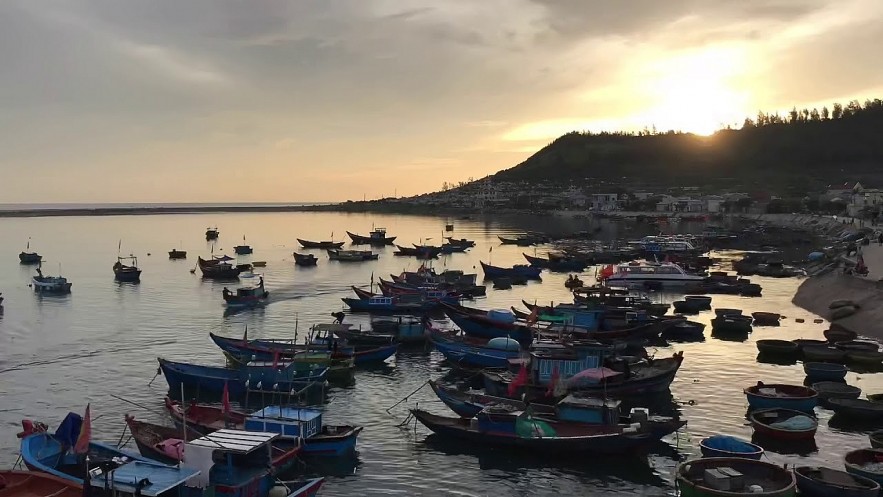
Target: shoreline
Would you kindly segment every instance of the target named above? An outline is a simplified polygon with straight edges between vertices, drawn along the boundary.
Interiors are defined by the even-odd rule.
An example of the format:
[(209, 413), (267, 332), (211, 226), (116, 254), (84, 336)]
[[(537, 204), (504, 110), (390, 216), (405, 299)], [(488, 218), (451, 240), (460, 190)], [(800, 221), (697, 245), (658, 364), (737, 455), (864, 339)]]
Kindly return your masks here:
[(154, 207), (84, 207), (33, 209), (0, 210), (0, 218), (53, 217), (66, 217), (79, 216), (83, 217), (98, 216), (187, 214), (237, 212), (291, 212), (336, 210), (327, 205), (280, 205), (278, 206), (208, 206), (164, 207), (160, 206)]

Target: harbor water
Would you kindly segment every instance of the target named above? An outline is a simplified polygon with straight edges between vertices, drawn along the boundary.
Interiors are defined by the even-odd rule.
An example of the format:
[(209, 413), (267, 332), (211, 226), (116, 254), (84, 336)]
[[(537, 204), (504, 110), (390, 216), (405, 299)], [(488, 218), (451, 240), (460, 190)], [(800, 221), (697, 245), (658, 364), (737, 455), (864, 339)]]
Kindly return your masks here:
[[(161, 409), (167, 383), (157, 373), (157, 357), (208, 364), (224, 364), (222, 353), (209, 341), (208, 332), (239, 337), (247, 325), (250, 338), (302, 338), (311, 325), (331, 321), (330, 313), (342, 310), (341, 297), (352, 296), (351, 284), (368, 288), (372, 281), (421, 266), (416, 259), (393, 256), (394, 247), (380, 248), (380, 260), (360, 263), (330, 262), (322, 251), (310, 251), (320, 257), (317, 268), (295, 267), (291, 252), (302, 252), (295, 239), (349, 241), (344, 230), (363, 234), (382, 225), (401, 245), (441, 243), (443, 235), (476, 239), (477, 245), (467, 253), (445, 256), (431, 263), (437, 269), (459, 269), (481, 275), (480, 260), (502, 266), (525, 262), (522, 253), (542, 255), (548, 250), (501, 245), (497, 238), (530, 230), (587, 230), (594, 227), (588, 219), (553, 220), (549, 218), (450, 219), (434, 217), (325, 213), (238, 213), (86, 217), (0, 218), (0, 292), (5, 298), (0, 319), (0, 467), (11, 467), (17, 460), (20, 420), (28, 418), (45, 422), (53, 429), (69, 410), (81, 413), (91, 403), (94, 438), (113, 443), (121, 439), (126, 412), (148, 421), (168, 422)], [(691, 318), (709, 324), (704, 342), (651, 346), (648, 352), (662, 358), (683, 350), (685, 359), (668, 396), (646, 400), (655, 409), (688, 420), (687, 426), (640, 457), (543, 457), (441, 440), (413, 421), (403, 424), (414, 405), (453, 417), (424, 383), (449, 373), (440, 354), (425, 349), (403, 350), (384, 365), (357, 371), (352, 386), (329, 388), (325, 423), (363, 425), (356, 458), (332, 463), (306, 460), (303, 472), (328, 476), (321, 495), (459, 495), (463, 496), (608, 495), (673, 495), (673, 472), (679, 461), (699, 455), (698, 442), (717, 432), (750, 438), (743, 388), (758, 382), (803, 384), (802, 364), (774, 364), (758, 361), (756, 339), (821, 338), (827, 323), (814, 323), (815, 316), (790, 304), (800, 280), (751, 278), (763, 286), (763, 297), (714, 296), (713, 306), (777, 312), (785, 316), (780, 327), (757, 327), (745, 341), (722, 340), (711, 335), (712, 310)], [(237, 284), (212, 282), (192, 273), (198, 255), (230, 253), (244, 238), (255, 250), (241, 262), (266, 261), (266, 267), (254, 270), (262, 274), (272, 299), (266, 307), (225, 316), (221, 290)], [(833, 412), (817, 407), (820, 424), (815, 446), (767, 452), (773, 463), (826, 465), (842, 469), (842, 456), (850, 450), (867, 446), (867, 429), (831, 420)], [(564, 285), (567, 275), (543, 273), (543, 281), (499, 291), (488, 288), (488, 296), (466, 305), (488, 309), (521, 306), (521, 300), (543, 303), (572, 301)], [(35, 267), (20, 265), (17, 256), (31, 236), (31, 248), (44, 256), (43, 273), (63, 275), (74, 283), (68, 296), (39, 296), (28, 286)], [(120, 245), (122, 255), (135, 254), (144, 273), (139, 284), (114, 282), (112, 268)], [(883, 375), (850, 372), (846, 380), (869, 394), (883, 392)], [(221, 237), (214, 245), (204, 240), (205, 227), (218, 225)], [(167, 252), (174, 248), (189, 252), (186, 260), (168, 260)], [(599, 237), (621, 236), (616, 225), (604, 226)], [(367, 325), (367, 316), (351, 315), (346, 322)], [(677, 295), (652, 295), (653, 299), (671, 302)], [(589, 268), (581, 278), (591, 282), (596, 268)], [(454, 223), (454, 232), (444, 232), (447, 223)], [(239, 284), (257, 283), (245, 277)]]

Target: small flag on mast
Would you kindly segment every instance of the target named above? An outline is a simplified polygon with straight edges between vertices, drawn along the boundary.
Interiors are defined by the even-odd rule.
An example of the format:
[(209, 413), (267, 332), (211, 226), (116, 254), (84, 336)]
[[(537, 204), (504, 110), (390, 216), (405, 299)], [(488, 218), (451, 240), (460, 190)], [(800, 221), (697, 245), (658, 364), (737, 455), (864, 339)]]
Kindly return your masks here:
[(74, 452), (77, 454), (86, 454), (89, 450), (91, 435), (91, 413), (90, 404), (87, 404), (80, 430), (79, 435), (74, 446)]

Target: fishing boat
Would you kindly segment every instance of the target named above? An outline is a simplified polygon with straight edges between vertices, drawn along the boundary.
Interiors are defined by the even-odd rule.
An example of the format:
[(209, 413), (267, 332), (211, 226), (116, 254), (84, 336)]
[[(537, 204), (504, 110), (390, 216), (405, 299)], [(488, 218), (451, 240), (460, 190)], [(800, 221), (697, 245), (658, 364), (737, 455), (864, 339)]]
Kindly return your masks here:
[(739, 334), (743, 335), (753, 332), (752, 324), (753, 320), (751, 317), (735, 315), (723, 315), (725, 316), (714, 317), (711, 321), (713, 331), (717, 333), (732, 334)]
[(875, 449), (859, 449), (848, 452), (844, 457), (844, 464), (847, 472), (851, 474), (873, 480), (879, 484), (883, 484), (883, 469), (881, 469), (881, 462), (883, 462), (883, 450)]
[(303, 248), (308, 249), (338, 249), (342, 248), (345, 242), (323, 241), (312, 241), (300, 239), (298, 237), (297, 241)]
[(375, 228), (366, 236), (355, 234), (348, 231), (346, 233), (351, 239), (353, 244), (366, 244), (378, 246), (388, 245), (392, 245), (397, 237), (388, 237), (385, 228)]
[(675, 263), (633, 263), (616, 265), (612, 274), (604, 279), (605, 284), (612, 287), (640, 288), (651, 287), (682, 287), (702, 283), (706, 278), (686, 273), (683, 269)]
[(445, 240), (449, 243), (455, 245), (460, 245), (468, 247), (473, 247), (476, 245), (475, 241), (464, 238), (457, 239), (452, 237), (445, 237)]
[(187, 252), (182, 250), (172, 249), (172, 250), (168, 252), (169, 258), (170, 259), (176, 259), (174, 260), (182, 259), (186, 259), (187, 255)]
[(602, 351), (585, 353), (584, 357), (571, 359), (561, 359), (552, 354), (532, 352), (526, 383), (518, 380), (518, 376), (508, 372), (483, 371), (482, 376), (486, 393), (493, 396), (524, 399), (531, 401), (547, 398), (552, 378), (552, 373), (557, 366), (560, 375), (559, 382), (563, 382), (568, 392), (579, 392), (588, 395), (627, 397), (667, 391), (683, 361), (683, 353), (679, 352), (670, 357), (632, 365), (622, 367), (623, 371), (614, 370), (602, 366), (602, 359), (609, 348), (594, 347)]
[(845, 377), (848, 371), (847, 367), (840, 364), (820, 362), (804, 362), (803, 366), (806, 376), (812, 380), (819, 381), (842, 381)]
[(802, 348), (802, 352), (805, 360), (815, 362), (843, 362), (846, 357), (846, 352), (827, 345), (804, 345)]
[(360, 346), (365, 347), (376, 347), (390, 344), (397, 341), (398, 337), (395, 333), (385, 332), (379, 332), (370, 329), (366, 330), (340, 327), (332, 331), (334, 335), (342, 339), (347, 343), (356, 347)]
[(49, 474), (28, 471), (0, 470), (0, 496), (5, 497), (83, 497), (83, 492), (82, 486), (68, 480)]
[(302, 254), (295, 252), (293, 254), (294, 260), (296, 265), (301, 266), (317, 266), (318, 258), (312, 254)]
[(869, 421), (875, 421), (883, 418), (883, 403), (872, 402), (864, 399), (850, 398), (829, 398), (828, 403), (838, 416), (840, 416), (856, 420)]
[(738, 495), (754, 495), (764, 497), (794, 497), (796, 493), (796, 480), (792, 472), (772, 463), (742, 458), (715, 458), (696, 459), (679, 464), (676, 471), (676, 483), (682, 497), (734, 497)]
[(869, 441), (872, 447), (876, 449), (880, 449), (883, 448), (883, 430), (877, 430), (869, 434)]
[(797, 486), (802, 496), (813, 497), (878, 497), (881, 486), (876, 482), (865, 477), (825, 467), (803, 466), (794, 468)]
[(247, 392), (267, 392), (271, 393), (288, 392), (303, 392), (314, 389), (322, 389), (329, 368), (312, 365), (305, 369), (299, 369), (297, 363), (280, 363), (275, 365), (258, 362), (249, 363), (235, 369), (170, 361), (162, 358), (158, 358), (161, 371), (172, 391), (179, 391), (182, 385), (187, 388), (197, 389), (201, 392), (220, 395), (224, 392), (226, 384), (231, 396), (244, 397)]
[[(84, 422), (77, 413), (69, 413), (53, 434), (43, 431), (26, 432), (21, 434), (20, 450), (21, 458), (28, 469), (51, 475), (81, 487), (85, 484), (90, 486), (90, 493), (106, 496), (121, 495), (155, 497), (184, 484), (200, 473), (198, 469), (170, 466), (156, 462), (142, 456), (126, 453), (111, 445), (93, 441), (89, 442), (85, 456), (74, 453), (73, 448), (77, 442)], [(107, 484), (113, 488), (114, 492), (103, 491)], [(89, 482), (85, 481), (87, 466), (89, 471)]]
[(681, 340), (685, 341), (692, 340), (700, 340), (704, 339), (704, 332), (706, 324), (687, 320), (681, 321), (661, 332), (661, 338), (668, 340)]
[(703, 295), (686, 295), (683, 300), (690, 302), (694, 302), (698, 304), (701, 310), (707, 310), (711, 309), (712, 297)]
[(243, 243), (240, 245), (234, 246), (234, 252), (238, 255), (247, 255), (253, 253), (253, 248), (245, 243), (246, 239), (243, 234)]
[(490, 339), (485, 346), (472, 344), (463, 340), (457, 340), (453, 338), (447, 338), (437, 333), (432, 333), (431, 338), (434, 347), (450, 362), (459, 366), (468, 366), (480, 368), (490, 368), (507, 369), (509, 365), (509, 360), (518, 358), (521, 354), (521, 345), (514, 339), (502, 337)]
[[(623, 454), (642, 450), (683, 426), (685, 422), (672, 419), (665, 423), (637, 423), (623, 426), (619, 424), (594, 424), (563, 419), (554, 419), (532, 414), (530, 408), (525, 411), (511, 409), (506, 406), (498, 405), (484, 408), (475, 419), (440, 416), (418, 409), (412, 409), (411, 413), (418, 421), (441, 437), (461, 440), (484, 446), (497, 446), (524, 450), (539, 453), (559, 454), (568, 453)], [(646, 419), (646, 412), (641, 416), (636, 415), (635, 419)]]
[(714, 311), (716, 317), (735, 316), (742, 316), (743, 312), (741, 309), (727, 308), (716, 308)]
[(812, 412), (817, 403), (818, 393), (811, 388), (797, 385), (777, 384), (765, 384), (759, 381), (757, 384), (743, 389), (751, 409), (763, 409), (778, 408), (795, 410), (805, 412)]
[(399, 347), (399, 343), (394, 343), (388, 345), (362, 349), (356, 349), (352, 356), (356, 366), (380, 363), (384, 362), (389, 358), (395, 355)]
[(235, 293), (224, 287), (222, 291), (222, 296), (226, 305), (230, 309), (238, 309), (255, 307), (266, 303), (269, 298), (269, 292), (265, 290), (264, 281), (263, 276), (260, 276), (258, 285), (250, 287), (241, 287), (236, 289)]
[(846, 360), (851, 363), (853, 363), (871, 366), (879, 366), (883, 360), (883, 352), (875, 351), (851, 351), (846, 353)]
[(341, 300), (349, 307), (352, 312), (358, 312), (404, 314), (423, 313), (435, 309), (444, 302), (455, 303), (460, 301), (455, 297), (446, 297), (442, 299), (437, 299), (427, 298), (421, 295), (400, 295), (395, 297), (373, 296), (364, 299), (360, 298), (342, 298)]
[(42, 260), (42, 256), (35, 252), (29, 252), (30, 248), (30, 239), (29, 237), (26, 248), (26, 251), (22, 251), (19, 255), (19, 259), (21, 264), (39, 264)]
[(750, 442), (735, 437), (724, 435), (716, 435), (706, 438), (700, 441), (700, 449), (704, 457), (731, 457), (758, 460), (763, 456), (764, 452), (763, 448)]
[(516, 322), (514, 314), (506, 310), (495, 310), (474, 312), (462, 307), (443, 305), (442, 310), (466, 335), (479, 338), (490, 339), (501, 337), (513, 338), (526, 347), (533, 341), (533, 329), (525, 323)]
[(773, 408), (775, 409), (763, 409), (751, 411), (749, 415), (749, 420), (756, 434), (769, 438), (794, 441), (813, 439), (818, 427), (818, 421), (813, 417), (803, 412), (787, 409)]
[(72, 283), (68, 281), (65, 277), (59, 276), (44, 276), (39, 266), (36, 270), (38, 275), (32, 277), (32, 285), (36, 293), (47, 294), (66, 294), (71, 292)]
[(834, 343), (836, 348), (847, 352), (879, 352), (879, 345), (874, 342), (858, 340), (848, 340)]
[(303, 455), (330, 457), (341, 456), (355, 452), (357, 437), (364, 427), (347, 425), (329, 425), (323, 423), (321, 410), (291, 407), (269, 406), (252, 413), (230, 410), (225, 413), (222, 407), (190, 403), (183, 407), (181, 403), (165, 397), (166, 410), (179, 428), (186, 422), (189, 427), (205, 435), (230, 427), (238, 429), (255, 429), (303, 439)]
[(117, 261), (113, 266), (114, 275), (117, 281), (126, 282), (134, 282), (139, 281), (142, 271), (138, 266), (137, 258), (132, 255), (125, 257), (119, 257), (118, 255)]
[(761, 339), (756, 342), (757, 349), (760, 353), (770, 355), (790, 356), (798, 354), (798, 346), (791, 341), (775, 339)]
[(549, 254), (549, 258), (544, 258), (533, 256), (523, 253), (523, 255), (531, 267), (532, 266), (547, 269), (554, 272), (578, 272), (582, 271), (586, 268), (587, 264), (584, 260), (572, 259), (560, 255), (556, 256)]
[[(141, 455), (166, 464), (174, 465), (183, 462), (186, 443), (203, 437), (203, 434), (189, 426), (185, 429), (164, 426), (137, 420), (133, 416), (125, 415), (125, 422), (135, 442)], [(279, 437), (270, 442), (272, 452), (271, 463), (274, 470), (279, 472), (287, 470), (297, 461), (297, 456), (302, 452), (303, 446), (299, 439), (286, 437)], [(252, 431), (267, 432), (269, 431), (256, 429)]]
[(238, 279), (240, 274), (244, 270), (240, 266), (229, 263), (233, 258), (226, 256), (214, 256), (209, 260), (205, 260), (199, 257), (197, 262), (204, 278), (217, 279)]
[(371, 251), (349, 250), (328, 249), (327, 252), (330, 260), (335, 260), (345, 262), (358, 262), (371, 260), (375, 260), (379, 258), (379, 254), (375, 253)]
[(207, 228), (205, 232), (205, 236), (207, 241), (214, 240), (218, 239), (219, 235), (219, 231), (216, 226), (215, 228), (210, 227), (208, 228)]
[(572, 289), (580, 288), (584, 286), (584, 282), (577, 276), (572, 274), (567, 276), (568, 277), (564, 284), (565, 288)]
[(820, 381), (812, 384), (812, 388), (817, 391), (820, 404), (826, 407), (831, 408), (829, 401), (834, 398), (857, 399), (861, 394), (861, 389), (857, 387), (836, 380), (834, 381)]
[(797, 345), (800, 352), (802, 353), (805, 347), (822, 346), (827, 346), (828, 344), (826, 340), (822, 340), (799, 338), (800, 339), (791, 340)]
[(758, 326), (778, 326), (780, 323), (781, 315), (777, 313), (771, 312), (754, 312), (750, 314), (754, 320), (754, 324)]
[(673, 308), (676, 313), (685, 314), (696, 314), (700, 312), (704, 307), (702, 303), (698, 301), (689, 300), (685, 300), (675, 301), (672, 304)]
[(835, 344), (839, 342), (844, 342), (854, 340), (858, 337), (857, 333), (852, 331), (840, 328), (836, 329), (828, 329), (823, 332), (824, 336), (829, 343)]
[(503, 267), (493, 266), (480, 261), (481, 266), (483, 270), (486, 279), (492, 279), (507, 277), (515, 279), (520, 278), (532, 279), (536, 280), (540, 279), (542, 268), (525, 265), (515, 265), (511, 267)]

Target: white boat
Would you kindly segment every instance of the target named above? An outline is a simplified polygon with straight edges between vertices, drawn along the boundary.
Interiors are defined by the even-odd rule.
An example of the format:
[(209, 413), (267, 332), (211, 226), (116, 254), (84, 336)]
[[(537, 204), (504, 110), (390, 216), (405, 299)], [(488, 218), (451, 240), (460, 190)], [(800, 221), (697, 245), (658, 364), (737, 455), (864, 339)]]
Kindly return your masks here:
[(674, 236), (647, 236), (634, 243), (639, 249), (649, 252), (661, 252), (665, 253), (674, 252), (692, 252), (698, 250), (695, 238), (680, 235)]
[(42, 273), (40, 268), (37, 268), (37, 275), (32, 277), (32, 285), (35, 291), (39, 293), (50, 293), (61, 294), (70, 293), (72, 284), (65, 278), (61, 276), (44, 276)]
[(637, 263), (621, 264), (616, 266), (612, 275), (606, 278), (605, 282), (608, 286), (633, 288), (638, 287), (674, 287), (702, 283), (706, 277), (686, 273), (678, 264), (662, 262), (664, 263)]

